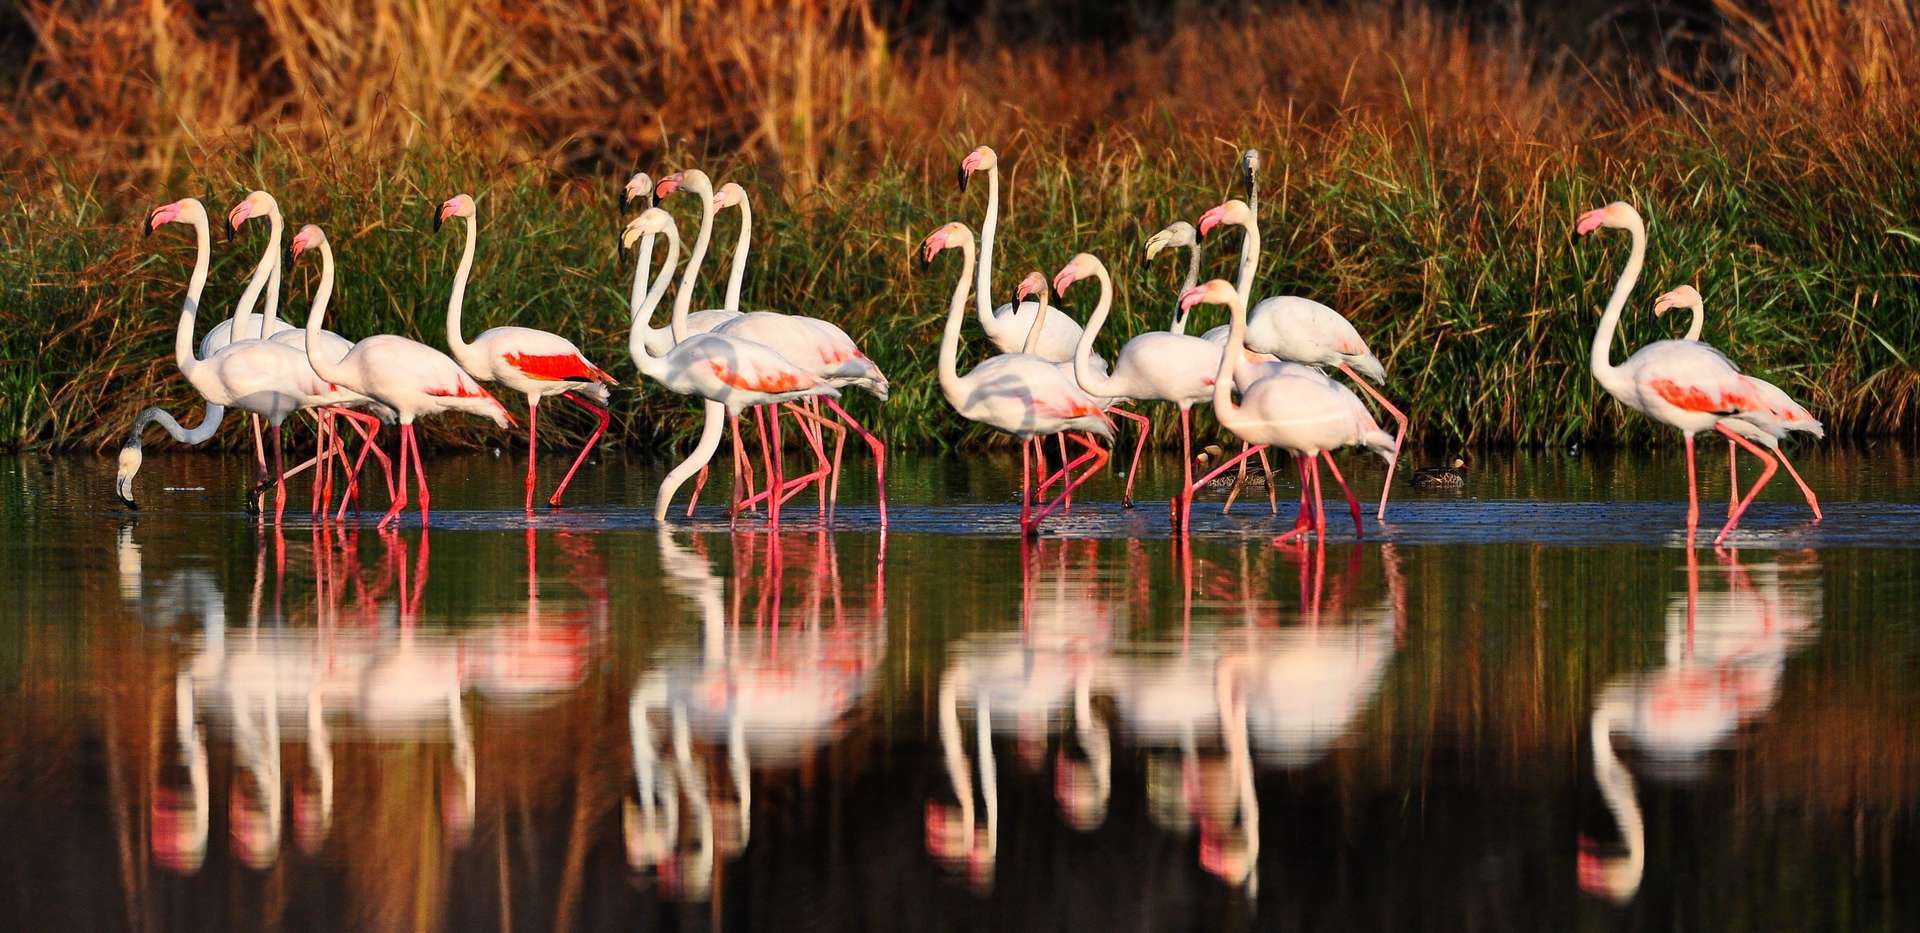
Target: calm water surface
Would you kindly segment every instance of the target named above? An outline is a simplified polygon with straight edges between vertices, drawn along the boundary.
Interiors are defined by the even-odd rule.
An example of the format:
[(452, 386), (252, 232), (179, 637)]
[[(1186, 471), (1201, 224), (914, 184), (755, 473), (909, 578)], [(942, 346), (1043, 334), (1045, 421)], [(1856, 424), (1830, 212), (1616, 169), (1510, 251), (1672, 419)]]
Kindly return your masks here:
[[(1039, 542), (1020, 543), (1005, 458), (907, 458), (895, 465), (888, 533), (852, 469), (832, 534), (802, 496), (777, 537), (754, 519), (731, 531), (715, 508), (670, 531), (646, 517), (659, 465), (607, 459), (584, 470), (566, 512), (519, 515), (521, 463), (482, 455), (434, 461), (434, 529), (259, 527), (239, 511), (240, 458), (150, 456), (135, 517), (113, 505), (106, 457), (0, 460), (0, 827), (0, 924), (19, 929), (750, 929), (903, 930), (1916, 929), (1920, 740), (1911, 714), (1920, 695), (1920, 460), (1897, 448), (1803, 453), (1802, 471), (1828, 498), (1816, 527), (1789, 482), (1776, 483), (1730, 551), (1685, 548), (1679, 458), (1525, 454), (1476, 465), (1464, 495), (1411, 492), (1357, 541), (1342, 509), (1326, 546), (1276, 551), (1263, 491), (1225, 517), (1203, 502), (1190, 549), (1168, 542), (1164, 498), (1176, 464), (1155, 463), (1140, 509), (1124, 514), (1104, 477)], [(1707, 456), (1707, 517), (1718, 523), (1726, 484), (1719, 455)], [(1381, 471), (1355, 464), (1364, 499)]]

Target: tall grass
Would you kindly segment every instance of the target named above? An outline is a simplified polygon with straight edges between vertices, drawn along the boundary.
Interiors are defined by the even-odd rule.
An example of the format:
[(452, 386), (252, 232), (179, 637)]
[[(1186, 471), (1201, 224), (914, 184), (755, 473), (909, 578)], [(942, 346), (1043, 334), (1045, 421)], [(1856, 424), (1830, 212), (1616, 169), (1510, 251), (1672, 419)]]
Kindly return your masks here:
[[(1167, 320), (1175, 264), (1139, 265), (1143, 237), (1236, 191), (1230, 168), (1240, 146), (1264, 149), (1262, 293), (1308, 294), (1348, 313), (1390, 367), (1390, 393), (1411, 404), (1421, 442), (1548, 444), (1650, 430), (1601, 396), (1582, 365), (1597, 312), (1625, 256), (1624, 238), (1569, 239), (1577, 212), (1619, 198), (1640, 206), (1653, 232), (1648, 268), (1616, 354), (1684, 325), (1643, 313), (1659, 290), (1692, 281), (1708, 296), (1708, 339), (1805, 401), (1844, 434), (1915, 431), (1915, 262), (1920, 248), (1919, 5), (1907, 0), (1717, 4), (1711, 71), (1671, 63), (1652, 92), (1598, 70), (1618, 54), (1564, 66), (1524, 23), (1489, 28), (1418, 4), (1196, 13), (1147, 31), (1072, 42), (1067, 28), (995, 23), (935, 32), (930, 16), (852, 0), (772, 2), (436, 6), (375, 0), (325, 6), (256, 0), (234, 22), (197, 20), (181, 7), (37, 1), (24, 8), (38, 43), (3, 119), (22, 146), (0, 160), (10, 211), (0, 218), (0, 444), (108, 445), (154, 399), (183, 410), (192, 398), (170, 363), (171, 334), (191, 246), (170, 230), (141, 242), (134, 224), (149, 206), (191, 193), (222, 210), (254, 186), (275, 191), (295, 223), (322, 223), (341, 257), (341, 282), (330, 326), (348, 335), (395, 331), (437, 343), (458, 238), (425, 230), (428, 205), (464, 189), (480, 197), (483, 236), (466, 318), (470, 329), (511, 321), (561, 331), (627, 381), (617, 437), (655, 444), (689, 428), (686, 402), (642, 385), (623, 359), (627, 276), (613, 255), (617, 186), (627, 171), (696, 165), (748, 184), (758, 224), (745, 302), (838, 320), (895, 379), (894, 399), (873, 417), (898, 444), (955, 444), (986, 437), (947, 412), (931, 374), (953, 268), (914, 269), (911, 246), (946, 219), (979, 220), (982, 196), (953, 189), (958, 156), (983, 141), (999, 149), (1005, 176), (998, 301), (1026, 268), (1054, 269), (1081, 249), (1106, 257), (1120, 288), (1102, 349)], [(263, 235), (218, 250), (206, 321), (223, 318)], [(699, 306), (717, 304), (724, 251), (715, 250)], [(1210, 273), (1228, 274), (1232, 240), (1209, 244)], [(494, 438), (463, 422), (444, 437)], [(1084, 317), (1092, 297), (1073, 294), (1066, 310)], [(304, 296), (315, 270), (299, 269), (291, 287)]]

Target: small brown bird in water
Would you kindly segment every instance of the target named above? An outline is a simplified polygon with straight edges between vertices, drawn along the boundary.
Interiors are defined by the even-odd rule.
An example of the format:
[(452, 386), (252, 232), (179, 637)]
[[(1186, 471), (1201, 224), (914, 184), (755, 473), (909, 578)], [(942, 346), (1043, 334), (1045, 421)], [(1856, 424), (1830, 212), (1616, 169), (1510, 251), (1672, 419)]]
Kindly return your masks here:
[(1459, 489), (1464, 487), (1466, 480), (1466, 460), (1456, 456), (1448, 467), (1434, 467), (1418, 469), (1409, 475), (1409, 481), (1415, 488), (1426, 489)]
[[(1195, 464), (1197, 469), (1202, 469), (1224, 457), (1225, 451), (1219, 444), (1209, 444), (1195, 455)], [(1237, 481), (1244, 487), (1263, 487), (1268, 483), (1265, 474), (1245, 472), (1244, 477)], [(1227, 486), (1236, 482), (1236, 478), (1225, 476), (1215, 478), (1212, 485)]]

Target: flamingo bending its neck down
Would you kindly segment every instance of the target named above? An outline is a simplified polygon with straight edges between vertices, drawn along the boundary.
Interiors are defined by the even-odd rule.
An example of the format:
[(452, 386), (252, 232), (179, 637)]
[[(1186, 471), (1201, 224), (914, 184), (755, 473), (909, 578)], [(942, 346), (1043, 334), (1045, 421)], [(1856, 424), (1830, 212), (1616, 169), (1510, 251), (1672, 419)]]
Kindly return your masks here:
[[(1177, 526), (1184, 529), (1191, 509), (1192, 463), (1190, 409), (1213, 398), (1214, 369), (1218, 366), (1221, 350), (1203, 338), (1156, 330), (1135, 336), (1122, 347), (1109, 376), (1094, 372), (1090, 364), (1091, 348), (1112, 307), (1113, 286), (1105, 265), (1091, 254), (1081, 253), (1074, 257), (1053, 279), (1054, 292), (1061, 294), (1080, 279), (1093, 278), (1100, 284), (1099, 298), (1076, 350), (1073, 373), (1080, 387), (1090, 395), (1173, 402), (1179, 408), (1182, 432), (1183, 492), (1173, 502), (1172, 512)], [(1150, 422), (1138, 441), (1128, 473), (1128, 499), (1137, 472)]]
[[(760, 343), (715, 332), (686, 336), (663, 355), (652, 354), (646, 347), (644, 324), (663, 297), (678, 258), (680, 240), (671, 216), (655, 206), (630, 222), (621, 236), (623, 249), (646, 237), (665, 235), (668, 245), (663, 265), (630, 332), (629, 349), (641, 373), (677, 393), (704, 398), (705, 425), (693, 452), (663, 479), (655, 506), (655, 520), (663, 522), (675, 490), (709, 463), (718, 446), (724, 420), (737, 426), (739, 413), (750, 407), (810, 397), (838, 397), (839, 390)], [(775, 442), (763, 431), (760, 439), (767, 454), (769, 489), (779, 489), (769, 445)], [(770, 520), (778, 527), (778, 496), (769, 501)], [(676, 311), (684, 324), (684, 310)], [(736, 468), (741, 453), (736, 447)]]
[[(1319, 498), (1319, 463), (1323, 458), (1344, 490), (1346, 483), (1328, 453), (1345, 446), (1361, 446), (1375, 452), (1391, 465), (1398, 452), (1393, 438), (1380, 429), (1357, 396), (1339, 385), (1322, 379), (1282, 374), (1259, 380), (1235, 404), (1231, 384), (1234, 365), (1245, 345), (1247, 309), (1234, 285), (1218, 278), (1185, 293), (1182, 307), (1203, 303), (1227, 305), (1232, 318), (1226, 351), (1219, 358), (1213, 390), (1214, 411), (1222, 427), (1254, 445), (1218, 467), (1198, 484), (1203, 484), (1249, 456), (1260, 445), (1277, 447), (1293, 453), (1300, 469), (1303, 497), (1311, 481), (1314, 530), (1324, 538), (1326, 517)], [(1275, 545), (1307, 531), (1305, 510), (1308, 500), (1302, 499), (1303, 514), (1292, 530), (1275, 538)], [(1361, 526), (1357, 507), (1353, 513), (1357, 533)]]
[(1623, 405), (1682, 432), (1686, 451), (1689, 502), (1687, 528), (1690, 539), (1698, 523), (1698, 495), (1693, 436), (1704, 430), (1716, 430), (1763, 462), (1763, 473), (1744, 499), (1729, 509), (1727, 521), (1715, 539), (1716, 546), (1724, 540), (1776, 470), (1775, 461), (1727, 421), (1733, 419), (1768, 425), (1767, 433), (1778, 435), (1770, 426), (1776, 421), (1753, 381), (1740, 373), (1718, 350), (1698, 341), (1660, 340), (1641, 348), (1616, 367), (1610, 360), (1610, 346), (1628, 298), (1642, 270), (1646, 247), (1646, 230), (1640, 214), (1623, 201), (1581, 215), (1576, 224), (1576, 234), (1585, 235), (1603, 227), (1628, 230), (1632, 240), (1629, 256), (1607, 305), (1591, 346), (1589, 367), (1602, 388)]
[[(1316, 367), (1331, 366), (1346, 374), (1397, 422), (1395, 449), (1404, 441), (1409, 418), (1368, 382), (1385, 383), (1385, 369), (1349, 321), (1325, 304), (1293, 296), (1281, 296), (1262, 300), (1250, 310), (1246, 346), (1257, 352), (1274, 354), (1278, 359)], [(1236, 285), (1244, 301), (1251, 301), (1251, 289), (1260, 247), (1259, 225), (1251, 206), (1236, 198), (1209, 209), (1196, 224), (1202, 238), (1222, 222), (1243, 227), (1242, 260)], [(1390, 464), (1376, 517), (1384, 521), (1395, 464)]]
[[(991, 301), (994, 248), (999, 210), (999, 176), (997, 155), (991, 147), (979, 146), (961, 160), (958, 176), (959, 188), (963, 193), (973, 172), (985, 171), (988, 177), (987, 206), (980, 232), (976, 290), (977, 319), (996, 349), (1003, 353), (1019, 353), (1041, 308), (1037, 302), (1008, 303), (994, 308)], [(1081, 337), (1081, 326), (1057, 308), (1045, 314), (1043, 342), (1032, 352), (1051, 362), (1064, 363), (1072, 360)]]
[(454, 358), (474, 379), (499, 383), (526, 396), (529, 419), (529, 451), (525, 490), (525, 510), (531, 514), (537, 477), (537, 411), (542, 398), (561, 396), (590, 411), (597, 420), (596, 427), (547, 503), (549, 507), (558, 507), (570, 481), (610, 424), (608, 385), (615, 384), (612, 376), (588, 361), (571, 341), (546, 331), (516, 326), (490, 327), (469, 342), (462, 338), (461, 314), (477, 236), (476, 206), (472, 196), (462, 193), (442, 203), (434, 217), (435, 231), (450, 217), (466, 219), (465, 243), (448, 303), (446, 320), (448, 344)]
[[(323, 379), (376, 400), (396, 411), (400, 425), (399, 472), (394, 499), (379, 524), (383, 528), (395, 522), (408, 503), (407, 472), (410, 462), (415, 472), (422, 526), (429, 521), (430, 494), (414, 430), (415, 418), (447, 412), (463, 412), (485, 418), (504, 428), (513, 426), (511, 415), (447, 355), (424, 344), (394, 335), (374, 335), (356, 342), (345, 356), (335, 361), (319, 350), (320, 341), (312, 338), (320, 331), (327, 303), (318, 296), (309, 311), (307, 357), (312, 369)], [(295, 256), (316, 247), (322, 252), (322, 286), (330, 289), (333, 265), (331, 248), (319, 227), (308, 224), (297, 233), (291, 248)]]
[[(1739, 418), (1729, 418), (1726, 425), (1737, 433), (1766, 447), (1786, 470), (1802, 492), (1817, 522), (1823, 518), (1817, 497), (1778, 446), (1788, 433), (1801, 431), (1823, 439), (1824, 425), (1782, 390), (1768, 381), (1748, 376), (1775, 420), (1768, 425)], [(1691, 311), (1691, 324), (1684, 340), (1699, 341), (1704, 327), (1703, 299), (1696, 289), (1688, 285), (1682, 285), (1660, 296), (1653, 305), (1656, 318), (1671, 308), (1685, 308)], [(1729, 440), (1730, 506), (1737, 505), (1739, 494), (1735, 445)], [(1771, 433), (1770, 428), (1777, 428), (1780, 433)]]
[(1072, 491), (1105, 467), (1109, 454), (1090, 439), (1075, 436), (1087, 452), (1062, 467), (1069, 472), (1089, 460), (1093, 461), (1084, 471), (1068, 480), (1061, 494), (1035, 512), (1031, 510), (1029, 457), (1033, 438), (1064, 432), (1079, 432), (1112, 440), (1112, 426), (1098, 403), (1052, 362), (1030, 353), (1006, 353), (984, 360), (963, 377), (958, 371), (959, 342), (968, 290), (975, 269), (975, 239), (964, 223), (948, 223), (926, 237), (922, 247), (922, 263), (928, 265), (941, 250), (961, 248), (964, 262), (954, 290), (939, 357), (939, 382), (947, 400), (961, 416), (1019, 437), (1023, 441), (1022, 492), (1022, 534), (1036, 535), (1041, 521)]

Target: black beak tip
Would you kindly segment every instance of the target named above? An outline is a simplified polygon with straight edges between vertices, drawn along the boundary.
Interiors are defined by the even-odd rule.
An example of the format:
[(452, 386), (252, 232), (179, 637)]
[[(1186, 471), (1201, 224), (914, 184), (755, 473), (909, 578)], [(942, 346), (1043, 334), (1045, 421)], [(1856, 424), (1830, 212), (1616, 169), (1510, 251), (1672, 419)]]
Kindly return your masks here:
[(918, 267), (923, 271), (931, 267), (931, 259), (925, 252), (919, 252), (916, 258)]
[(141, 224), (143, 238), (150, 237), (153, 230), (152, 219), (157, 212), (157, 208), (147, 212)]
[(623, 188), (618, 201), (621, 212), (626, 211), (631, 200), (629, 195)]
[(121, 495), (116, 492), (115, 496), (129, 511), (139, 511), (139, 505), (132, 499)]
[(225, 240), (230, 243), (233, 239), (236, 233), (236, 229), (230, 217), (223, 224), (225, 231)]
[(958, 171), (958, 188), (963, 193), (967, 190), (970, 174), (963, 166)]
[(437, 207), (432, 210), (432, 226), (435, 233), (439, 232), (443, 224), (443, 219), (440, 211)]

